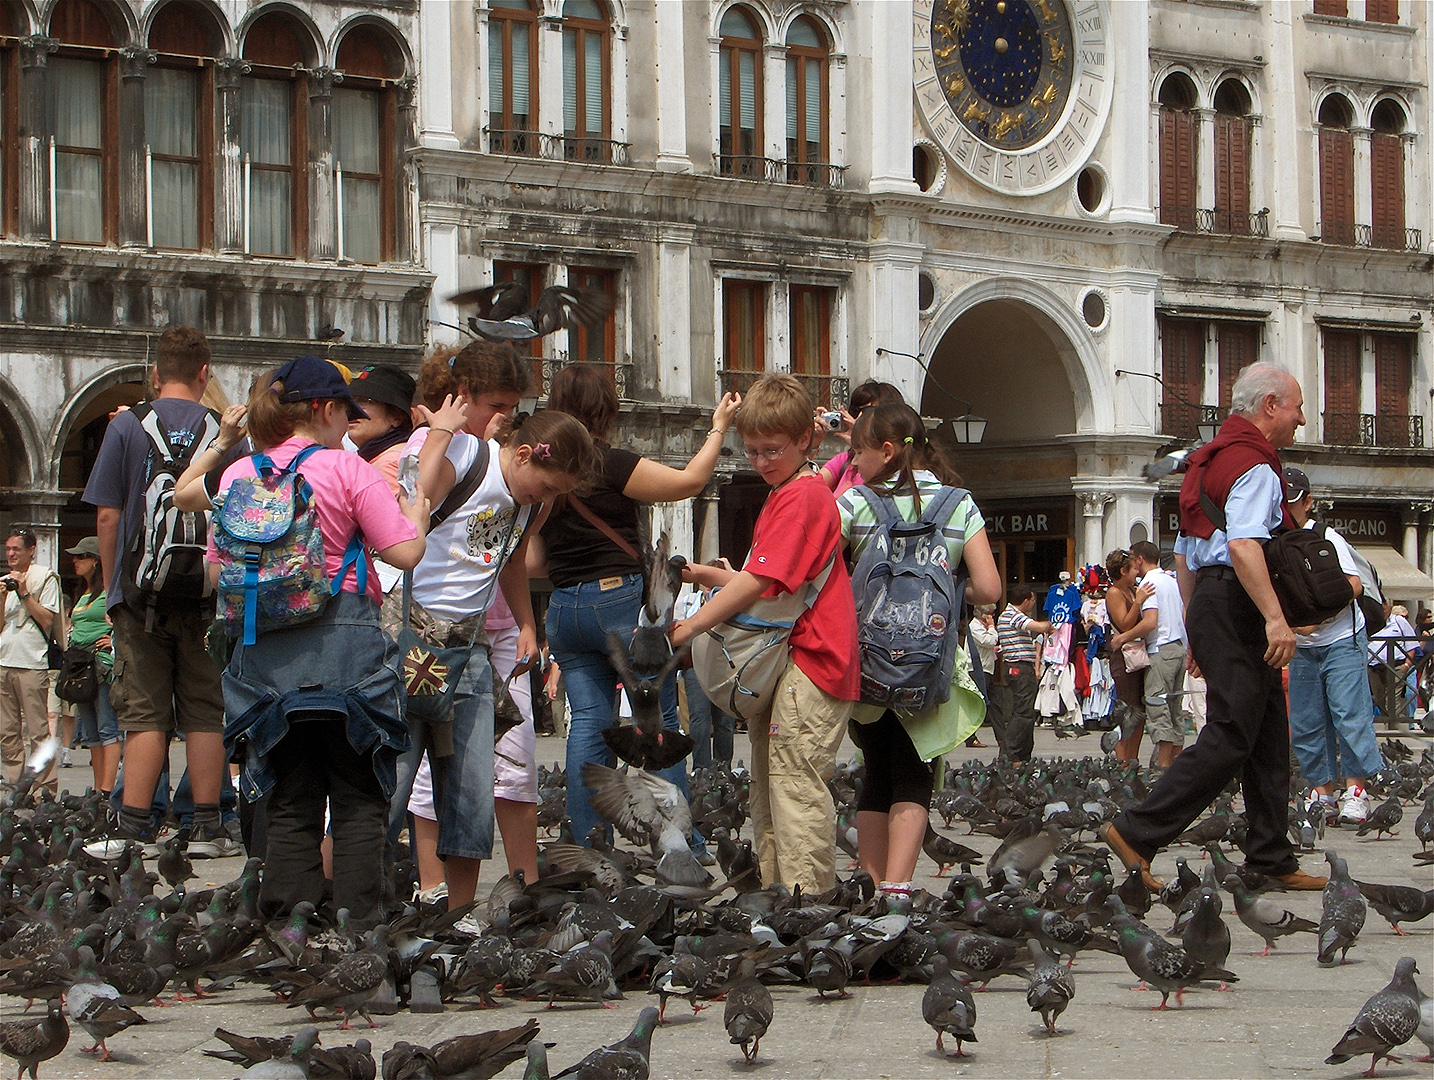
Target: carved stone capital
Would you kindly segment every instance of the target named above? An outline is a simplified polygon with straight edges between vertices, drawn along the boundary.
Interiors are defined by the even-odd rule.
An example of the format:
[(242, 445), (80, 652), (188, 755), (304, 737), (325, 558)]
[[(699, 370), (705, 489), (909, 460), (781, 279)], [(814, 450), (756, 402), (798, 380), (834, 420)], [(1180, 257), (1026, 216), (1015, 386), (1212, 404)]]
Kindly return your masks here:
[(321, 99), (330, 97), (334, 86), (343, 82), (344, 78), (343, 72), (329, 67), (308, 68), (298, 67), (297, 69), (307, 75), (309, 83), (309, 96), (311, 100)]
[(158, 59), (158, 52), (150, 49), (132, 46), (126, 46), (120, 50), (121, 68), (121, 77), (127, 80), (142, 79), (146, 77), (148, 67), (156, 64)]
[(398, 108), (403, 109), (413, 107), (416, 103), (416, 79), (412, 76), (406, 76), (394, 82), (394, 88), (396, 92), (396, 103)]
[(57, 40), (44, 35), (37, 34), (22, 38), (19, 40), (22, 67), (29, 69), (46, 67), (48, 61), (48, 57), (57, 51), (59, 44)]
[(214, 61), (216, 86), (221, 90), (232, 91), (239, 89), (241, 77), (248, 74), (252, 71), (252, 63), (242, 58), (222, 58)]
[(1084, 515), (1089, 518), (1103, 516), (1105, 506), (1114, 501), (1114, 494), (1103, 492), (1083, 492), (1079, 494), (1083, 505)]

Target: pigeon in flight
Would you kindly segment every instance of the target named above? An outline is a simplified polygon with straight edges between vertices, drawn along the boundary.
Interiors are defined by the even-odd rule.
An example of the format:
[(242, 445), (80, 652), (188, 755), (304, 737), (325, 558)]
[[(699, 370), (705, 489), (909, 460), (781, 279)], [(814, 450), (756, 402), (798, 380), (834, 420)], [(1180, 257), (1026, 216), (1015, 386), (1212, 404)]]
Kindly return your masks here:
[(614, 302), (611, 294), (598, 290), (558, 285), (545, 289), (530, 309), (527, 285), (520, 281), (510, 281), (450, 295), (449, 301), (459, 306), (477, 305), (478, 315), (469, 317), (466, 324), (475, 335), (491, 341), (506, 342), (523, 341), (553, 333), (557, 330), (599, 326), (613, 312)]

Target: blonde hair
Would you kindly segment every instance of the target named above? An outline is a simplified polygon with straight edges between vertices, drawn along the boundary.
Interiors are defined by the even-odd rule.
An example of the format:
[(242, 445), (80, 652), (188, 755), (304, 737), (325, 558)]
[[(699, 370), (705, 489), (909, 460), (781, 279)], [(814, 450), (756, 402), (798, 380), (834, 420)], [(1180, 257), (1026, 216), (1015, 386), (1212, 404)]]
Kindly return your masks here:
[(765, 374), (758, 378), (744, 396), (735, 418), (736, 427), (742, 437), (764, 436), (786, 434), (796, 442), (814, 433), (813, 420), (814, 406), (808, 393), (795, 378), (787, 374)]

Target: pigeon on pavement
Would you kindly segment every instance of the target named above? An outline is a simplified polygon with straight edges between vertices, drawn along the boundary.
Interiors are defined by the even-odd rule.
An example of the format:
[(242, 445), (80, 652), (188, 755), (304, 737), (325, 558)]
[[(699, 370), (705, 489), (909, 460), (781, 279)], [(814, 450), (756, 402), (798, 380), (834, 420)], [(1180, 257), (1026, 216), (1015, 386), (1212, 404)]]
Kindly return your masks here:
[[(1190, 918), (1183, 931), (1182, 945), (1188, 955), (1212, 967), (1224, 968), (1231, 949), (1231, 937), (1229, 929), (1221, 918), (1223, 904), (1218, 890), (1203, 886), (1197, 891)], [(1223, 981), (1220, 986), (1221, 991), (1231, 989)]]
[(106, 1039), (133, 1025), (148, 1023), (146, 1019), (125, 1004), (119, 991), (101, 979), (96, 970), (94, 954), (90, 947), (84, 946), (79, 949), (79, 966), (76, 979), (66, 994), (66, 1009), (70, 1017), (88, 1032), (95, 1044), (80, 1050), (85, 1053), (99, 1053), (99, 1061), (114, 1061), (106, 1045)]
[(371, 1028), (379, 1026), (368, 1013), (367, 1004), (389, 973), (387, 953), (388, 929), (387, 924), (381, 924), (369, 933), (366, 947), (345, 956), (326, 973), (321, 981), (294, 994), (287, 1007), (305, 1006), (312, 1017), (316, 1008), (326, 1007), (343, 1013), (342, 1030), (351, 1030), (349, 1020), (355, 1011), (364, 1016)]
[(259, 1062), (246, 1069), (240, 1076), (249, 1080), (310, 1080), (310, 1057), (318, 1041), (318, 1029), (312, 1026), (304, 1026), (295, 1033), (288, 1055)]
[(38, 1080), (37, 1064), (58, 1056), (65, 1048), (69, 1039), (69, 1027), (58, 999), (50, 999), (46, 1017), (0, 1023), (0, 1052), (17, 1060), (19, 1064), (18, 1080), (28, 1070), (32, 1080)]
[(1356, 882), (1360, 892), (1380, 914), (1390, 922), (1397, 935), (1408, 936), (1399, 926), (1399, 922), (1417, 922), (1434, 913), (1434, 889), (1424, 890), (1409, 886)]
[(938, 954), (934, 960), (934, 975), (923, 995), (922, 1004), (923, 1019), (937, 1033), (937, 1050), (944, 1055), (943, 1035), (950, 1034), (957, 1040), (957, 1048), (954, 1057), (968, 1057), (962, 1050), (962, 1042), (977, 1042), (974, 1027), (976, 1020), (976, 1007), (971, 991), (953, 976), (949, 962), (944, 955)]
[(1047, 957), (1038, 940), (1031, 938), (1026, 940), (1033, 959), (1033, 969), (1027, 988), (1026, 999), (1032, 1011), (1040, 1013), (1048, 1035), (1058, 1034), (1054, 1023), (1074, 996), (1074, 982), (1068, 969)]
[[(571, 1076), (576, 1080), (648, 1080), (650, 1073), (650, 1052), (652, 1035), (658, 1024), (658, 1009), (649, 1006), (643, 1009), (630, 1033), (619, 1042), (594, 1050), (578, 1062), (553, 1076), (552, 1080)], [(529, 1069), (533, 1067), (535, 1057), (531, 1047), (543, 1045), (535, 1040), (529, 1043)], [(543, 1061), (545, 1071), (546, 1055), (535, 1055)]]
[(1394, 828), (1403, 818), (1403, 809), (1398, 795), (1392, 795), (1387, 800), (1374, 809), (1356, 831), (1356, 836), (1364, 836), (1373, 830), (1376, 834), (1376, 839), (1382, 839), (1385, 832), (1395, 835)]
[(1225, 888), (1230, 891), (1234, 899), (1238, 918), (1249, 929), (1265, 940), (1265, 948), (1254, 956), (1267, 957), (1278, 937), (1301, 932), (1317, 932), (1319, 928), (1317, 924), (1296, 915), (1265, 897), (1252, 894), (1236, 874), (1230, 874), (1224, 881)]
[(618, 770), (590, 762), (582, 766), (582, 781), (592, 790), (591, 805), (596, 812), (615, 826), (622, 835), (634, 843), (648, 843), (659, 858), (656, 874), (663, 883), (703, 887), (713, 879), (690, 852), (693, 824), (690, 806), (674, 784), (642, 769)]
[(1319, 942), (1317, 960), (1320, 965), (1332, 965), (1335, 961), (1335, 952), (1339, 952), (1339, 962), (1344, 963), (1347, 952), (1355, 943), (1366, 919), (1367, 906), (1358, 888), (1350, 878), (1346, 861), (1331, 850), (1325, 856), (1332, 869), (1322, 894), (1323, 907), (1319, 930)]
[(1161, 993), (1162, 1001), (1153, 1011), (1168, 1010), (1168, 998), (1171, 992), (1176, 994), (1177, 1005), (1183, 1004), (1183, 992), (1188, 988), (1207, 981), (1220, 980), (1224, 982), (1238, 981), (1238, 976), (1220, 967), (1207, 964), (1190, 956), (1182, 949), (1168, 943), (1157, 933), (1127, 914), (1118, 898), (1112, 896), (1107, 902), (1114, 912), (1113, 923), (1117, 929), (1121, 951), (1131, 971), (1147, 985)]
[(744, 956), (740, 963), (736, 980), (727, 993), (724, 1011), (724, 1024), (732, 1044), (741, 1046), (745, 1061), (750, 1064), (756, 1060), (760, 1040), (766, 1033), (773, 1018), (773, 1003), (770, 991), (756, 978), (756, 962), (751, 956)]
[(1418, 970), (1414, 957), (1402, 957), (1397, 963), (1391, 982), (1363, 1004), (1351, 1025), (1326, 1059), (1325, 1064), (1339, 1064), (1366, 1053), (1372, 1054), (1371, 1066), (1364, 1076), (1373, 1077), (1380, 1057), (1397, 1063), (1402, 1060), (1389, 1052), (1415, 1036), (1420, 1023), (1419, 993), (1412, 976)]

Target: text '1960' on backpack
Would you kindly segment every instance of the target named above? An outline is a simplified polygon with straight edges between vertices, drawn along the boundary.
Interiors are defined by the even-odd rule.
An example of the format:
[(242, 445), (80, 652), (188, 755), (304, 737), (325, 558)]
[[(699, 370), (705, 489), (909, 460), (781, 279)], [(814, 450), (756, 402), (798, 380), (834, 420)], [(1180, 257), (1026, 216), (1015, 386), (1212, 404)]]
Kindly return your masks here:
[(926, 503), (917, 522), (905, 522), (892, 499), (863, 486), (854, 489), (864, 497), (876, 516), (877, 529), (862, 553), (852, 574), (861, 667), (861, 702), (908, 711), (921, 711), (949, 699), (965, 580), (955, 581), (943, 530), (967, 491), (946, 486)]

